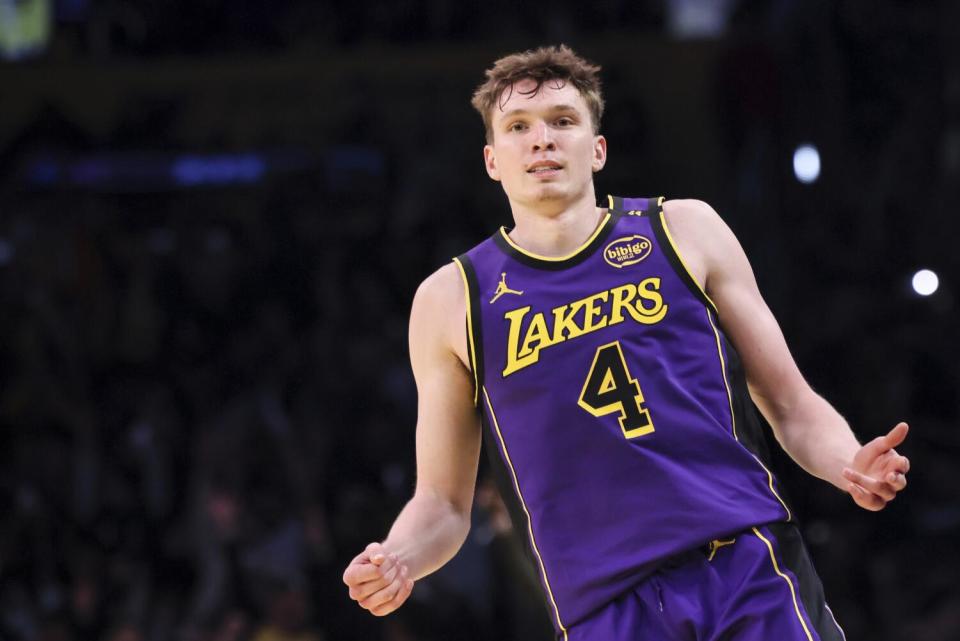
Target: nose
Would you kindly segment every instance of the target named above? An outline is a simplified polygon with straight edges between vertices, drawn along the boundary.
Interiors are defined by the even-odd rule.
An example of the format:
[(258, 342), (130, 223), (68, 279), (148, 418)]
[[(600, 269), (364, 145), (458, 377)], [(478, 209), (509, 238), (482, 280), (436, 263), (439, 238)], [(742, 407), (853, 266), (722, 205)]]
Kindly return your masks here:
[(555, 142), (552, 136), (552, 133), (547, 123), (541, 122), (534, 127), (533, 148), (534, 151), (549, 150), (555, 150)]

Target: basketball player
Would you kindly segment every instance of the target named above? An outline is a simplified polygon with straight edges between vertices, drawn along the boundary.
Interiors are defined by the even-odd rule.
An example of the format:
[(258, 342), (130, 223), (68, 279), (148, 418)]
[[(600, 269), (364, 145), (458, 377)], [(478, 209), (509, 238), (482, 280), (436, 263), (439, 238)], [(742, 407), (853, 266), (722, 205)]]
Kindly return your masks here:
[(351, 597), (376, 616), (394, 612), (409, 596), (415, 580), (436, 570), (455, 554), (467, 535), (482, 433), (486, 435), (518, 507), (514, 521), (527, 537), (559, 639), (602, 641), (697, 639), (805, 641), (842, 639), (776, 480), (764, 464), (753, 400), (770, 423), (781, 446), (803, 469), (848, 493), (863, 509), (880, 510), (905, 487), (909, 461), (894, 450), (907, 437), (906, 423), (861, 446), (842, 417), (805, 383), (758, 288), (746, 257), (731, 231), (709, 205), (693, 200), (607, 198), (598, 207), (592, 177), (606, 162), (607, 142), (598, 132), (603, 108), (596, 68), (561, 46), (512, 55), (497, 61), (473, 98), (488, 130), (484, 156), (487, 174), (503, 185), (515, 222), (427, 278), (415, 295), (410, 322), (410, 353), (419, 394), (416, 448), (418, 474), (416, 490), (383, 542), (371, 543), (343, 573)]

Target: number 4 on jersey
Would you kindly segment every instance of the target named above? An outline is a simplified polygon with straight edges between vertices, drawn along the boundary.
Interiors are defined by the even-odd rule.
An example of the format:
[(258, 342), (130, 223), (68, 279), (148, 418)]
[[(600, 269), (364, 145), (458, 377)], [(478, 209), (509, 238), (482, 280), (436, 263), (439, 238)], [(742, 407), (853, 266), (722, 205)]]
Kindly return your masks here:
[(648, 410), (643, 407), (644, 399), (637, 380), (630, 375), (619, 340), (598, 348), (582, 390), (578, 404), (592, 415), (598, 417), (616, 412), (620, 413), (619, 422), (625, 437), (631, 439), (651, 433), (655, 431)]

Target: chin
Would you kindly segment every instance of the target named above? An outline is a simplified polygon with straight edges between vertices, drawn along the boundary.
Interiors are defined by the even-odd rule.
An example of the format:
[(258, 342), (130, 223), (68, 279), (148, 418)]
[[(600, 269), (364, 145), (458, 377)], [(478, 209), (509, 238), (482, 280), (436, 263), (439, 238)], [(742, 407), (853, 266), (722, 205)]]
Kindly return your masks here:
[(568, 191), (559, 186), (549, 185), (544, 185), (537, 194), (535, 198), (538, 201), (552, 201), (565, 199), (569, 197)]

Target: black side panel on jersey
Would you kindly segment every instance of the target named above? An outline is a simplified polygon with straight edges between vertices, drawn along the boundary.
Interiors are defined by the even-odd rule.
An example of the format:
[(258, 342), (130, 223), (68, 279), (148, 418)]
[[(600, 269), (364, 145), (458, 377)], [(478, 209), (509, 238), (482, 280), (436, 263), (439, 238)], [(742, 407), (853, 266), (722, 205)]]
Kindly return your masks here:
[[(771, 457), (767, 437), (772, 431), (750, 396), (742, 361), (736, 349), (721, 328), (719, 332), (726, 356), (727, 375), (730, 388), (737, 438), (747, 449), (760, 459), (767, 468), (771, 469)], [(796, 522), (797, 518), (791, 502), (780, 484), (777, 492), (790, 510), (791, 522)]]
[[(507, 509), (513, 526), (512, 536), (524, 551), (530, 570), (534, 576), (538, 575), (536, 560), (527, 535), (529, 525), (527, 516), (519, 500), (508, 470), (504, 462), (497, 441), (493, 436), (493, 427), (489, 422), (484, 406), (484, 395), (483, 332), (480, 313), (481, 305), (477, 276), (472, 262), (467, 254), (462, 254), (456, 260), (462, 268), (467, 285), (469, 300), (467, 306), (469, 317), (466, 322), (467, 341), (470, 361), (474, 364), (477, 388), (476, 393), (477, 407), (482, 423), (482, 446), (485, 451), (490, 474)], [(549, 605), (544, 594), (544, 604), (549, 610)]]
[(483, 385), (484, 375), (482, 329), (480, 321), (480, 301), (479, 288), (476, 273), (471, 260), (465, 253), (456, 258), (456, 262), (460, 265), (466, 284), (468, 297), (466, 307), (468, 316), (465, 321), (466, 325), (468, 356), (474, 368), (475, 387), (475, 404), (480, 410), (480, 389)]
[(651, 223), (658, 245), (662, 250), (675, 272), (691, 293), (709, 309), (715, 311), (714, 305), (707, 297), (689, 272), (678, 254), (668, 233), (664, 226), (662, 204), (657, 207), (651, 207), (649, 212), (645, 212)]
[[(742, 361), (737, 351), (724, 332), (718, 328), (726, 357), (726, 370), (731, 396), (737, 439), (769, 469), (771, 465), (771, 457), (766, 434), (773, 432), (755, 405), (749, 393)], [(664, 198), (650, 198), (646, 209), (640, 213), (649, 219), (658, 243), (677, 275), (695, 297), (711, 312), (718, 316), (715, 307), (694, 279), (680, 257), (664, 225), (662, 202)], [(619, 210), (626, 206), (624, 198), (610, 195), (608, 198), (611, 208)], [(791, 503), (785, 495), (783, 488), (779, 487), (778, 492), (790, 511), (793, 522), (797, 518), (790, 507)]]
[(489, 467), (489, 472), (493, 479), (509, 515), (512, 525), (510, 536), (516, 546), (523, 550), (523, 556), (526, 562), (525, 572), (529, 574), (533, 583), (541, 586), (540, 593), (545, 614), (548, 619), (553, 619), (553, 610), (549, 600), (547, 589), (543, 589), (543, 579), (540, 573), (537, 559), (534, 553), (528, 533), (530, 529), (529, 518), (519, 499), (509, 471), (503, 460), (497, 439), (493, 436), (494, 430), (485, 411), (481, 411), (483, 437), (482, 441)]
[(799, 597), (809, 618), (821, 641), (845, 641), (845, 636), (826, 603), (822, 584), (797, 527), (791, 523), (780, 522), (766, 525), (768, 529), (774, 534), (781, 561), (794, 575), (799, 580)]
[(508, 511), (513, 527), (512, 534), (523, 548), (527, 559), (534, 574), (538, 573), (536, 560), (533, 553), (527, 533), (529, 528), (528, 518), (519, 500), (509, 471), (504, 463), (498, 442), (493, 436), (493, 426), (489, 424), (486, 412), (482, 412), (483, 445), (491, 473), (501, 497)]

